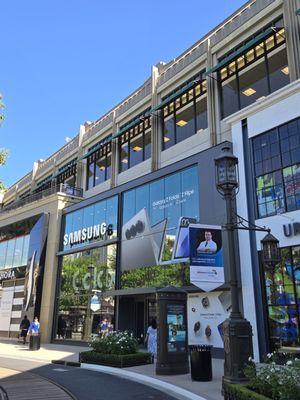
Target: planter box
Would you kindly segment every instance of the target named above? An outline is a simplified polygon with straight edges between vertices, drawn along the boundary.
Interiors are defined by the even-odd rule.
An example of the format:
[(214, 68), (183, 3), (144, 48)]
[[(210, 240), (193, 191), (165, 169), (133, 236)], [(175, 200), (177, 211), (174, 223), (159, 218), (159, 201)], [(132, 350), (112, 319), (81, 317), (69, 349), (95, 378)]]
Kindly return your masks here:
[(138, 353), (134, 354), (124, 355), (104, 354), (93, 351), (87, 351), (79, 353), (79, 362), (84, 363), (103, 365), (108, 366), (120, 368), (135, 366), (148, 364), (152, 362), (150, 353)]
[(271, 399), (255, 392), (247, 387), (247, 386), (239, 384), (225, 384), (224, 387), (224, 400), (271, 400)]

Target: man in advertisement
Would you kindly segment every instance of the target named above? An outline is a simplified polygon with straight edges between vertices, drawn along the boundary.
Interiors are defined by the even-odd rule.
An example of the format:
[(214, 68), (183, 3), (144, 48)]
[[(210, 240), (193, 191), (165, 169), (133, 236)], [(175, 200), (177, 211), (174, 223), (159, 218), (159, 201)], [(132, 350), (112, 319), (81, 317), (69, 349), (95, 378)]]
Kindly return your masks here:
[(197, 253), (215, 253), (217, 250), (217, 244), (212, 239), (212, 235), (211, 231), (205, 230), (205, 240), (200, 243), (197, 249)]

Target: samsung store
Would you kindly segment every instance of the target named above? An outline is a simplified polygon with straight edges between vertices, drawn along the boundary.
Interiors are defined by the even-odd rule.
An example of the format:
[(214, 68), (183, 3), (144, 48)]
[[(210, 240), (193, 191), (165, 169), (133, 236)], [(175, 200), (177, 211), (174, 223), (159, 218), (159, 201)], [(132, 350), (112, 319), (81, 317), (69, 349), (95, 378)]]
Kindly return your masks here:
[(56, 313), (53, 332), (53, 339), (60, 340), (85, 341), (90, 333), (99, 334), (101, 321), (107, 320), (108, 329), (131, 330), (142, 343), (150, 320), (156, 317), (156, 290), (169, 285), (184, 288), (188, 293), (189, 343), (209, 343), (218, 348), (223, 348), (220, 324), (228, 314), (230, 307), (230, 298), (227, 285), (223, 283), (217, 290), (206, 293), (191, 283), (190, 276), (189, 247), (189, 226), (196, 223), (218, 225), (223, 224), (225, 211), (223, 201), (216, 191), (214, 183), (214, 159), (220, 152), (222, 146), (217, 146), (193, 156), (83, 201), (63, 210), (62, 229), (60, 242)]

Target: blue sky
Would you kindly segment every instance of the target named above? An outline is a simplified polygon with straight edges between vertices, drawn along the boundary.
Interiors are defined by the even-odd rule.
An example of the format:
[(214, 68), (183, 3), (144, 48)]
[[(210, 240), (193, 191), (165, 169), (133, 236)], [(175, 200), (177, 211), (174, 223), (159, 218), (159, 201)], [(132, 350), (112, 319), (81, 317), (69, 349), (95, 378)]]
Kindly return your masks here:
[(151, 66), (160, 61), (167, 62), (179, 55), (238, 8), (246, 2), (241, 0), (212, 0), (208, 1), (192, 0), (153, 0), (148, 2), (135, 0), (122, 1), (118, 0), (108, 2), (103, 0), (65, 0), (23, 1), (12, 0), (1, 3), (0, 21), (1, 31), (0, 60), (0, 92), (3, 96), (5, 104), (5, 120), (0, 129), (0, 147), (7, 147), (11, 152), (6, 166), (0, 168), (0, 178), (9, 186), (30, 171), (35, 160), (48, 157), (65, 143), (65, 137), (74, 137), (84, 121), (97, 119), (144, 82), (150, 74)]

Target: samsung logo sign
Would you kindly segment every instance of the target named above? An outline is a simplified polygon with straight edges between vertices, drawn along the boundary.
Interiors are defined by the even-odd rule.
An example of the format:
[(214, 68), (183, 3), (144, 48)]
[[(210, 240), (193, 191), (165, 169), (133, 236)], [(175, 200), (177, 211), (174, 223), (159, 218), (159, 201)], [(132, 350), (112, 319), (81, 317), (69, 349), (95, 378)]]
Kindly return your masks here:
[(96, 239), (104, 239), (105, 236), (113, 236), (113, 224), (106, 224), (104, 221), (103, 223), (92, 226), (75, 231), (64, 235), (63, 240), (63, 246), (71, 245), (70, 246), (77, 244), (82, 243)]

